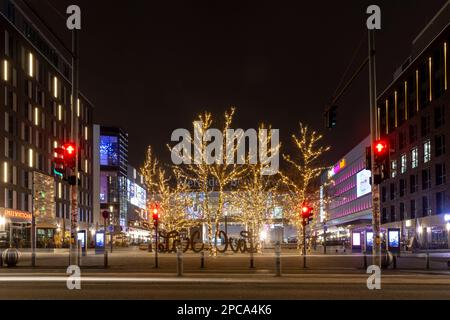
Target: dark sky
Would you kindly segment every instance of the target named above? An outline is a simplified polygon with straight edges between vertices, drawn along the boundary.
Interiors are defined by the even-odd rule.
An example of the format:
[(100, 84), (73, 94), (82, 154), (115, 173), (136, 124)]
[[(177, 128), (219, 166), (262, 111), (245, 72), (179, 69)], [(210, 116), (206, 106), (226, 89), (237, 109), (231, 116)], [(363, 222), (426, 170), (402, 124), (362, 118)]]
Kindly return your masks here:
[(219, 1), (213, 0), (165, 1), (132, 0), (124, 1), (84, 0), (27, 0), (70, 45), (70, 38), (64, 22), (47, 3), (51, 3), (63, 14), (67, 5), (78, 4), (82, 10), (80, 86), (85, 95), (95, 104), (95, 122), (106, 125), (119, 126), (129, 133), (130, 164), (140, 167), (147, 145), (152, 144), (160, 156), (169, 160), (169, 155), (165, 146), (175, 128), (189, 128), (195, 115), (206, 109), (220, 115), (230, 104), (238, 108), (236, 127), (255, 128), (261, 120), (281, 130), (283, 145), (290, 145), (290, 135), (298, 130), (299, 120), (325, 133), (325, 142), (333, 146), (328, 158), (333, 163), (369, 134), (368, 91), (368, 69), (364, 72), (339, 103), (338, 128), (332, 131), (325, 131), (323, 123), (323, 109), (335, 91), (360, 40), (364, 41), (350, 73), (354, 71), (367, 53), (366, 7), (371, 4), (378, 4), (382, 10), (382, 29), (377, 35), (377, 57), (378, 89), (380, 93), (392, 79), (394, 70), (409, 56), (411, 42), (447, 0), (317, 1)]

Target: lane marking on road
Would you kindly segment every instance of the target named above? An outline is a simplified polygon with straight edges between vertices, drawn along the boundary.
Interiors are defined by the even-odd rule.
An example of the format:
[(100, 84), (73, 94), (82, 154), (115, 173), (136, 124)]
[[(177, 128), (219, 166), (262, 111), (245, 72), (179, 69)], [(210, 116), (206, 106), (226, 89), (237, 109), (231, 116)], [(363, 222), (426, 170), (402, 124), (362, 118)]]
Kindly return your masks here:
[[(316, 283), (337, 284), (365, 284), (365, 277), (348, 277), (344, 278), (339, 275), (334, 277), (298, 278), (282, 278), (264, 279), (220, 278), (169, 278), (147, 277), (114, 277), (108, 276), (98, 277), (80, 277), (80, 281), (84, 283), (185, 283), (224, 284), (256, 284), (260, 283), (271, 284), (312, 284)], [(450, 285), (450, 279), (446, 278), (417, 278), (393, 276), (385, 276), (383, 279), (383, 284), (421, 284), (444, 285)], [(35, 282), (40, 283), (63, 282), (67, 282), (68, 276), (1, 276), (0, 283), (9, 283), (13, 282), (30, 283)]]

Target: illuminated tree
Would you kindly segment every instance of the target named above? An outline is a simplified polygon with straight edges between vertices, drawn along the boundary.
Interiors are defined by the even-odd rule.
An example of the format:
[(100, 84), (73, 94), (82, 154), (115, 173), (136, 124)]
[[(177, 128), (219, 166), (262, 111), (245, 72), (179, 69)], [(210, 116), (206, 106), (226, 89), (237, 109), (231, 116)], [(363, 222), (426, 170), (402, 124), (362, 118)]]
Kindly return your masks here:
[[(308, 127), (300, 123), (300, 131), (299, 136), (293, 135), (292, 138), (298, 153), (295, 161), (288, 155), (283, 155), (284, 160), (290, 165), (291, 170), (290, 174), (282, 174), (282, 179), (284, 184), (288, 190), (285, 201), (285, 216), (289, 222), (297, 228), (298, 247), (300, 250), (300, 241), (303, 230), (302, 220), (300, 212), (302, 204), (305, 203), (314, 206), (314, 212), (316, 215), (319, 213), (317, 189), (313, 187), (313, 183), (321, 174), (327, 168), (320, 164), (320, 158), (331, 148), (319, 145), (323, 136), (314, 131), (310, 131)], [(317, 221), (317, 217), (315, 217), (314, 221)]]
[[(236, 108), (232, 108), (225, 112), (222, 130), (212, 129), (212, 125), (214, 121), (211, 113), (207, 112), (200, 114), (194, 124), (194, 138), (196, 134), (202, 138), (194, 141), (190, 140), (194, 147), (194, 154), (200, 155), (201, 159), (197, 159), (193, 163), (180, 166), (180, 175), (187, 180), (195, 182), (203, 196), (201, 207), (202, 207), (203, 218), (207, 226), (211, 255), (217, 255), (217, 241), (219, 234), (220, 222), (224, 215), (225, 196), (227, 187), (233, 182), (245, 175), (246, 166), (237, 164), (235, 160), (231, 165), (228, 161), (224, 161), (224, 151), (226, 150), (228, 156), (237, 154), (239, 142), (244, 137), (237, 137), (238, 143), (231, 142), (224, 138), (231, 127)], [(221, 135), (223, 141), (214, 141), (214, 148), (211, 147), (210, 141), (214, 138), (208, 135), (212, 130)], [(211, 192), (217, 193), (217, 203), (211, 203)], [(216, 153), (215, 161), (208, 161), (211, 157), (211, 153)]]
[[(278, 197), (278, 189), (280, 180), (278, 175), (264, 175), (265, 169), (268, 169), (268, 165), (262, 163), (252, 164), (247, 161), (247, 173), (246, 177), (242, 179), (238, 190), (231, 193), (231, 206), (235, 214), (234, 218), (239, 222), (247, 226), (248, 231), (250, 231), (252, 244), (258, 244), (260, 235), (264, 225), (272, 222), (273, 212), (277, 203)], [(279, 144), (269, 149), (270, 155), (278, 156), (281, 145)], [(260, 143), (268, 144), (272, 139), (270, 128), (268, 135), (260, 139)], [(259, 132), (265, 129), (264, 125), (261, 125)]]
[(141, 170), (148, 192), (148, 208), (154, 201), (158, 202), (161, 211), (160, 224), (162, 229), (168, 231), (179, 231), (190, 228), (195, 223), (188, 217), (188, 209), (191, 204), (188, 187), (181, 178), (178, 171), (173, 170), (173, 176), (169, 176), (165, 170), (161, 168), (158, 161), (153, 155), (151, 147), (148, 147), (146, 159)]

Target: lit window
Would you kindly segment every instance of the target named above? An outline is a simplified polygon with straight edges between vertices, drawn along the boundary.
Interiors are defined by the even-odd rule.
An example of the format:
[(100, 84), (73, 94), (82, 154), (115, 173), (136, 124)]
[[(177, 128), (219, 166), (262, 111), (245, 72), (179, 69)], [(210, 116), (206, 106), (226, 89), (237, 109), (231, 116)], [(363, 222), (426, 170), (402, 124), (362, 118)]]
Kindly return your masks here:
[(80, 99), (78, 99), (77, 102), (77, 116), (80, 117)]
[(4, 183), (8, 183), (9, 178), (8, 167), (8, 163), (6, 162), (4, 162)]
[(62, 106), (60, 105), (58, 105), (58, 120), (61, 121), (62, 121)]
[(58, 198), (61, 199), (62, 199), (62, 184), (60, 181), (58, 184)]
[(89, 136), (88, 128), (89, 127), (85, 126), (85, 132), (84, 136), (86, 141), (88, 140)]
[(414, 148), (411, 152), (411, 165), (412, 169), (414, 169), (418, 167), (418, 148)]
[(406, 154), (405, 154), (401, 156), (400, 173), (402, 174), (406, 173), (407, 169), (407, 158)]
[(32, 168), (34, 165), (34, 161), (33, 156), (34, 158), (34, 153), (32, 149), (30, 147), (29, 151), (28, 160), (29, 167)]
[(58, 80), (56, 76), (55, 76), (53, 80), (54, 93), (54, 97), (57, 98), (58, 98)]
[(28, 75), (31, 77), (35, 76), (34, 75), (34, 58), (32, 53), (29, 53), (28, 64), (29, 66)]
[(88, 171), (89, 167), (88, 161), (89, 160), (85, 159), (85, 173), (88, 174), (89, 173), (89, 169)]
[(391, 162), (391, 178), (396, 178), (397, 174), (397, 162), (398, 161), (394, 160), (392, 161)]
[(424, 163), (428, 163), (431, 159), (431, 141), (428, 141), (424, 143)]
[(9, 79), (9, 64), (7, 60), (4, 60), (3, 65), (4, 70), (3, 71), (3, 77), (4, 81), (8, 81)]
[(39, 110), (36, 106), (35, 110), (34, 119), (34, 123), (37, 127), (39, 124)]

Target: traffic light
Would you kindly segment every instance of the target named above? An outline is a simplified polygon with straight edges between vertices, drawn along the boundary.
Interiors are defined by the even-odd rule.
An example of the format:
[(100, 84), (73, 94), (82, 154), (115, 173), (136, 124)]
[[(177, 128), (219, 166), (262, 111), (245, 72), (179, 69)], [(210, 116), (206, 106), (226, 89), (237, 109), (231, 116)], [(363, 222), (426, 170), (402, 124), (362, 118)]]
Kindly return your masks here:
[(375, 164), (379, 166), (383, 165), (385, 161), (389, 158), (389, 150), (388, 143), (384, 140), (379, 140), (374, 143), (374, 144)]
[(157, 224), (160, 218), (160, 208), (158, 203), (152, 203), (150, 207), (150, 209), (154, 223)]
[(326, 110), (325, 115), (326, 128), (331, 129), (332, 129), (336, 128), (337, 124), (337, 106), (331, 106)]
[(389, 155), (390, 151), (389, 148), (389, 144), (384, 140), (379, 140), (374, 143), (374, 148), (375, 162), (376, 166), (380, 169), (380, 174), (375, 174), (373, 178), (373, 184), (377, 185), (381, 184), (384, 180), (389, 179), (390, 167)]
[(366, 170), (372, 170), (372, 157), (371, 150), (372, 150), (370, 146), (368, 147), (366, 147), (366, 158), (365, 165)]
[(62, 147), (64, 150), (64, 161), (66, 168), (71, 169), (75, 169), (76, 165), (76, 161), (77, 149), (75, 144), (70, 142), (71, 143), (67, 143)]
[(301, 210), (301, 216), (303, 224), (304, 225), (308, 225), (313, 219), (313, 208), (305, 204), (303, 204)]
[(53, 171), (55, 175), (59, 176), (60, 178), (64, 178), (66, 172), (65, 168), (64, 153), (64, 149), (62, 148), (56, 147), (58, 148), (54, 148), (54, 154), (53, 163), (54, 167)]

